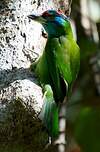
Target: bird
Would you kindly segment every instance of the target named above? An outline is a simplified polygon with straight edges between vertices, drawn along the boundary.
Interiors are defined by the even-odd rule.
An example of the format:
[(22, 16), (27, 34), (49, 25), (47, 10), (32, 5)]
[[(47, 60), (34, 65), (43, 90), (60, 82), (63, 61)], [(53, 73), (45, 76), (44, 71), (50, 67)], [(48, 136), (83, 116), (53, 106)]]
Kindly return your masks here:
[(47, 10), (42, 13), (42, 14), (38, 15), (34, 14), (28, 15), (28, 18), (33, 20), (41, 24), (47, 33), (48, 34), (47, 39), (46, 45), (43, 51), (43, 53), (38, 60), (35, 65), (35, 70), (34, 67), (34, 63), (31, 67), (31, 69), (33, 69), (37, 76), (40, 83), (43, 88), (44, 96), (44, 103), (41, 114), (40, 114), (44, 124), (45, 125), (49, 135), (53, 138), (57, 137), (59, 134), (59, 113), (61, 106), (61, 105), (64, 101), (65, 97), (70, 97), (70, 95), (72, 91), (72, 87), (77, 77), (79, 71), (80, 63), (80, 50), (74, 38), (71, 26), (70, 19), (59, 10), (54, 10), (50, 9), (52, 10)]

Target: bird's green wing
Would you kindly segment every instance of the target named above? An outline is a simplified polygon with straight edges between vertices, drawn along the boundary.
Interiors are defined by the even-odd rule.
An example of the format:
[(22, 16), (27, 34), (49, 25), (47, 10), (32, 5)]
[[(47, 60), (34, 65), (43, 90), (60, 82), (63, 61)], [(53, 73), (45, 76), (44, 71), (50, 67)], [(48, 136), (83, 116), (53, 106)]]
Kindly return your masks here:
[(56, 50), (55, 55), (56, 57), (57, 65), (61, 75), (66, 82), (67, 80), (67, 82), (69, 85), (73, 83), (77, 76), (79, 69), (80, 61), (80, 57), (79, 48), (75, 41), (71, 38), (65, 37), (66, 36), (61, 36), (57, 41), (56, 39), (56, 43), (58, 43), (60, 44), (55, 46), (57, 47)]
[(66, 88), (63, 88), (64, 81), (61, 76), (60, 71), (58, 67), (56, 56), (56, 54), (57, 48), (61, 49), (59, 47), (59, 43), (55, 43), (57, 42), (57, 38), (50, 38), (49, 40), (48, 38), (47, 44), (45, 48), (47, 62), (49, 73), (49, 83), (51, 86), (54, 94), (54, 98), (56, 102), (57, 103), (63, 101), (65, 94), (66, 96), (65, 89)]

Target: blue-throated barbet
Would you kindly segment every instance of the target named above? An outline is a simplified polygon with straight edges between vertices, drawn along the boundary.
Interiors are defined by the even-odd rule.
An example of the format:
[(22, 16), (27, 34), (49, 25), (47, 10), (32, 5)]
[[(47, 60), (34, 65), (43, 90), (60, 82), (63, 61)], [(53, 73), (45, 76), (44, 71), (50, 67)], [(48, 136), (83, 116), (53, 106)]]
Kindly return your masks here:
[(45, 95), (44, 100), (45, 100), (42, 112), (42, 115), (43, 121), (51, 137), (52, 136), (57, 136), (58, 134), (59, 127), (58, 126), (58, 112), (60, 108), (60, 103), (62, 103), (65, 97), (65, 96), (69, 96), (73, 84), (77, 76), (79, 70), (80, 58), (79, 48), (74, 39), (69, 19), (65, 15), (58, 11), (58, 12), (54, 10), (48, 10), (43, 13), (43, 14), (38, 16), (33, 14), (28, 16), (29, 18), (42, 24), (44, 28), (48, 34), (47, 42), (44, 50), (42, 55), (39, 59), (36, 66), (35, 72), (37, 75), (42, 85), (45, 89)]

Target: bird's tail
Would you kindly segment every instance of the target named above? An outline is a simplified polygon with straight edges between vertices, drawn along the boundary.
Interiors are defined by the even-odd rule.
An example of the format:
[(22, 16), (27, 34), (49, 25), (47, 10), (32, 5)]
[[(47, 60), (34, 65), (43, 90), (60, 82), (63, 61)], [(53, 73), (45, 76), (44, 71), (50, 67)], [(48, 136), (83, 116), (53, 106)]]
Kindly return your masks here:
[(58, 136), (58, 129), (59, 131), (58, 122), (58, 107), (54, 100), (53, 95), (52, 89), (50, 85), (45, 85), (44, 101), (44, 104), (41, 112), (39, 118), (40, 116), (40, 118), (43, 122), (43, 123), (47, 129), (48, 132), (50, 136), (55, 138), (56, 137)]

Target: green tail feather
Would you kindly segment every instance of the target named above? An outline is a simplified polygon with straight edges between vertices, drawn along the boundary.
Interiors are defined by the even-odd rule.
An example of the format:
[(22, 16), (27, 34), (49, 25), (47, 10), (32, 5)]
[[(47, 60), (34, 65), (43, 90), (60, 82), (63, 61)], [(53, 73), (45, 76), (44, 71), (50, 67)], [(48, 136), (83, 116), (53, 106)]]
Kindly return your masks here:
[(53, 95), (52, 89), (51, 89), (50, 85), (46, 85), (45, 88), (44, 100), (44, 104), (42, 110), (40, 114), (40, 119), (42, 119), (43, 123), (47, 129), (48, 132), (51, 137), (55, 137), (58, 136), (58, 107), (54, 100)]

